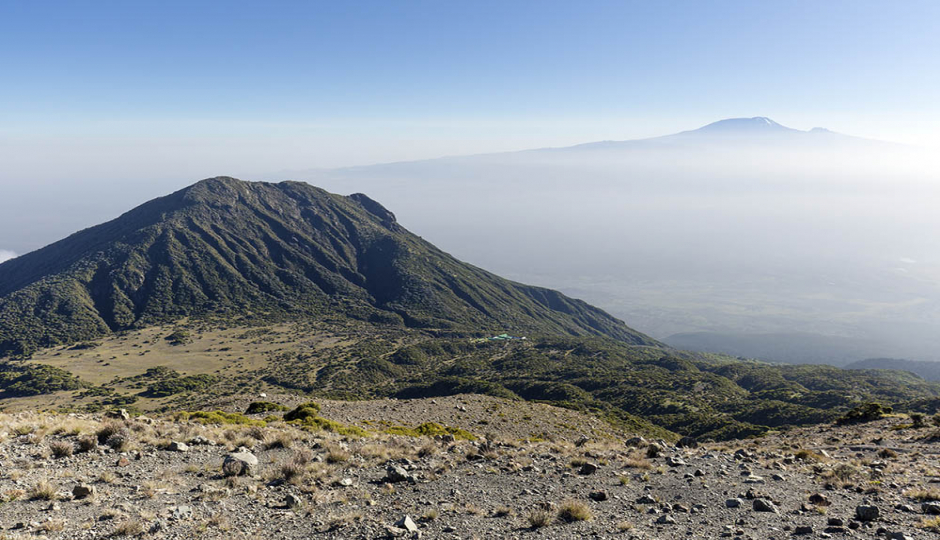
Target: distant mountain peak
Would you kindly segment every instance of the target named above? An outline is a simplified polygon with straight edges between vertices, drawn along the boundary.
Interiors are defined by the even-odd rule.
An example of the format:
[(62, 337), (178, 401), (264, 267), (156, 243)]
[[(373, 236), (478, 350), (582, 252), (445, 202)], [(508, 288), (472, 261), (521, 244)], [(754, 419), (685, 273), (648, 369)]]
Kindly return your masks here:
[(721, 120), (707, 125), (692, 131), (699, 132), (723, 132), (784, 131), (797, 131), (780, 124), (769, 118), (765, 117), (754, 117), (750, 118), (734, 118)]

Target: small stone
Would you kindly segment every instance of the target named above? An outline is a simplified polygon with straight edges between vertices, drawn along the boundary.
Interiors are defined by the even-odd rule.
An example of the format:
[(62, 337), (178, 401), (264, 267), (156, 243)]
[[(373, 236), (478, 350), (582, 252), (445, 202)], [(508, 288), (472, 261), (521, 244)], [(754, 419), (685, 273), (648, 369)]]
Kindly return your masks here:
[(397, 538), (404, 537), (409, 532), (404, 529), (391, 526), (385, 526), (386, 538)]
[(778, 513), (778, 509), (772, 502), (762, 499), (758, 498), (753, 500), (753, 510), (760, 512), (765, 512)]
[(625, 441), (625, 446), (630, 447), (640, 447), (646, 444), (646, 440), (642, 437), (636, 436), (638, 437), (633, 437)]
[(222, 468), (224, 476), (230, 477), (233, 476), (252, 476), (254, 470), (258, 465), (258, 458), (251, 453), (246, 451), (242, 451), (229, 454), (225, 456)]
[(130, 420), (130, 415), (126, 409), (120, 409), (118, 410), (113, 410), (106, 413), (105, 416), (108, 418), (117, 419), (121, 420), (126, 421)]
[(579, 471), (579, 474), (584, 475), (589, 475), (593, 474), (598, 470), (598, 466), (593, 463), (587, 462), (582, 465)]
[(288, 493), (285, 497), (285, 506), (288, 508), (298, 508), (303, 506), (303, 499), (300, 497), (292, 493)]
[(202, 435), (196, 435), (189, 440), (189, 445), (212, 445), (216, 444), (213, 441)]
[(671, 467), (675, 467), (682, 466), (686, 465), (686, 462), (680, 458), (672, 457), (668, 457), (666, 460), (666, 464)]
[(642, 496), (636, 500), (637, 505), (638, 504), (656, 504), (657, 501), (651, 496), (647, 494)]
[(743, 505), (743, 500), (739, 498), (733, 498), (731, 499), (727, 499), (725, 502), (726, 507), (731, 508), (737, 508)]
[(829, 506), (831, 503), (827, 497), (823, 494), (819, 493), (815, 493), (809, 496), (809, 501), (813, 504), (817, 506)]
[(181, 452), (186, 452), (189, 450), (189, 446), (185, 443), (178, 441), (172, 441), (168, 446), (168, 451)]
[(185, 505), (180, 505), (176, 506), (172, 506), (167, 509), (168, 516), (172, 519), (177, 520), (184, 520), (191, 519), (193, 515), (193, 510), (191, 506)]
[(813, 533), (813, 526), (803, 525), (805, 526), (797, 526), (794, 531), (794, 535), (805, 535)]
[(94, 486), (85, 484), (79, 484), (72, 489), (72, 497), (75, 499), (82, 499), (95, 495), (96, 489)]
[(396, 483), (408, 481), (413, 482), (414, 478), (402, 467), (398, 465), (389, 465), (386, 470), (386, 474), (384, 481), (388, 483)]
[(410, 516), (405, 515), (395, 523), (395, 527), (398, 528), (403, 529), (409, 532), (418, 532), (418, 527), (415, 523)]
[(655, 521), (655, 523), (660, 524), (675, 524), (676, 520), (669, 515), (665, 514), (661, 516)]
[(844, 520), (840, 518), (836, 517), (832, 517), (828, 518), (827, 523), (829, 526), (840, 527), (844, 526)]
[(921, 508), (924, 514), (933, 515), (940, 515), (940, 503), (936, 502), (926, 502), (922, 504)]
[(608, 496), (607, 492), (603, 491), (594, 491), (589, 494), (589, 498), (597, 502), (602, 502), (608, 500)]
[(879, 518), (880, 512), (878, 507), (873, 505), (860, 505), (856, 507), (856, 518), (860, 521), (867, 522), (876, 520)]

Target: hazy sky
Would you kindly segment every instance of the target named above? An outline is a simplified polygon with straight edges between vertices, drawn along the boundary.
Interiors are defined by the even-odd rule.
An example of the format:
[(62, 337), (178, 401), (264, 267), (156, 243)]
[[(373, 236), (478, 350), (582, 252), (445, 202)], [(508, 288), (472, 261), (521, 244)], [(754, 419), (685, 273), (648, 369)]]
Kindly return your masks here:
[(940, 144), (940, 31), (940, 1), (630, 1), (314, 2), (137, 2), (132, 1), (0, 2), (0, 189), (21, 182), (49, 183), (105, 178), (144, 182), (167, 177), (183, 183), (207, 176), (346, 165), (651, 136), (697, 127), (720, 118), (761, 115), (803, 130), (819, 125), (855, 135), (930, 145)]

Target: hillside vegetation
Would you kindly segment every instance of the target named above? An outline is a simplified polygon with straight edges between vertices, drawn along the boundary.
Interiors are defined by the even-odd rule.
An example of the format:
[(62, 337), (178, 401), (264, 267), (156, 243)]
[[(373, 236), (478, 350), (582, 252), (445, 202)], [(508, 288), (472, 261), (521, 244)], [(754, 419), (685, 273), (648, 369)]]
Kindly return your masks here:
[[(623, 429), (674, 439), (683, 434), (703, 439), (727, 439), (759, 435), (775, 429), (833, 421), (854, 407), (874, 401), (903, 410), (931, 409), (940, 397), (940, 386), (903, 371), (843, 370), (835, 367), (774, 365), (714, 355), (701, 355), (657, 347), (632, 345), (605, 338), (543, 336), (507, 341), (448, 336), (424, 330), (387, 327), (348, 321), (343, 327), (311, 322), (247, 328), (219, 328), (193, 323), (187, 332), (189, 343), (177, 346), (165, 338), (180, 333), (179, 326), (153, 328), (111, 337), (78, 348), (62, 346), (38, 352), (30, 361), (9, 361), (22, 379), (5, 394), (7, 407), (39, 406), (96, 411), (116, 407), (164, 411), (215, 407), (220, 400), (265, 393), (340, 399), (417, 398), (467, 394), (481, 394), (515, 400), (540, 401), (598, 415)], [(58, 386), (50, 385), (45, 373), (58, 374)]]

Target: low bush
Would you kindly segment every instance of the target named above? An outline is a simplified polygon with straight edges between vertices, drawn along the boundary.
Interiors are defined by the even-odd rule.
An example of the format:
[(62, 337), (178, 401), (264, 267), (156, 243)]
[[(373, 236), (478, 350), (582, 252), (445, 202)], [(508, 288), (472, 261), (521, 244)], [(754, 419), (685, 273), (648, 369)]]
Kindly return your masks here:
[(885, 407), (878, 403), (865, 403), (854, 408), (837, 419), (836, 424), (843, 425), (870, 422), (883, 418), (886, 415), (891, 413), (893, 409), (890, 407)]
[(288, 410), (288, 407), (275, 403), (264, 401), (252, 402), (245, 411), (245, 414), (262, 414), (274, 411), (284, 411)]

